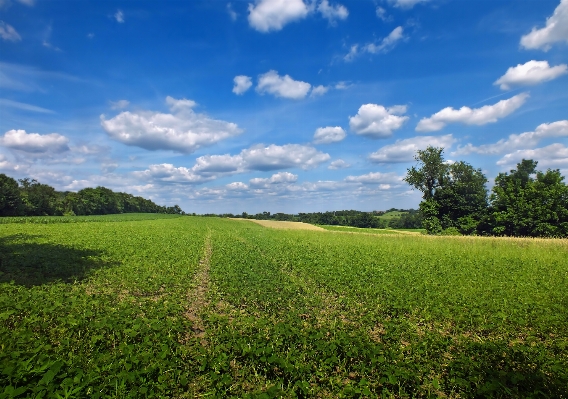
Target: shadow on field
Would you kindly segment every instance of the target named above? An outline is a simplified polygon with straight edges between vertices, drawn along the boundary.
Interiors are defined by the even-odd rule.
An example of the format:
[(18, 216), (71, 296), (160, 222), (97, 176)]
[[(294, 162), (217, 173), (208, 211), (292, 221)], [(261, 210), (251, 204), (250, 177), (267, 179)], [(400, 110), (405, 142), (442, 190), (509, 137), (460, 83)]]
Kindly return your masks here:
[(78, 249), (57, 244), (33, 242), (33, 239), (40, 236), (20, 234), (0, 238), (0, 283), (13, 282), (18, 285), (29, 287), (46, 284), (58, 281), (69, 283), (82, 280), (88, 276), (90, 270), (107, 266), (110, 264), (101, 260), (102, 251)]

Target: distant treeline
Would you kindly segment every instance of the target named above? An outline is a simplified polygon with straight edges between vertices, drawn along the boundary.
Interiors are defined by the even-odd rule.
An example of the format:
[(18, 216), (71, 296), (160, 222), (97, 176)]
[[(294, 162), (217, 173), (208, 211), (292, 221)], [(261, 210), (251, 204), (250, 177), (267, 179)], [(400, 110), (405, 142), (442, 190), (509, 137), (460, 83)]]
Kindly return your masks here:
[(50, 216), (73, 215), (100, 215), (130, 213), (152, 213), (185, 214), (179, 206), (166, 207), (158, 205), (151, 201), (142, 197), (120, 192), (116, 192), (104, 187), (86, 188), (76, 192), (59, 192), (49, 185), (40, 183), (36, 180), (27, 178), (16, 180), (4, 174), (0, 174), (0, 216)]
[[(418, 229), (422, 227), (422, 218), (419, 211), (412, 209), (405, 210), (392, 208), (386, 211), (365, 212), (354, 210), (348, 210), (308, 213), (291, 214), (263, 212), (252, 215), (245, 212), (236, 215), (230, 214), (215, 215), (211, 214), (205, 216), (216, 216), (262, 220), (293, 221), (313, 224), (349, 226), (363, 228), (393, 228)], [(382, 216), (391, 212), (401, 212), (400, 217), (384, 218)]]

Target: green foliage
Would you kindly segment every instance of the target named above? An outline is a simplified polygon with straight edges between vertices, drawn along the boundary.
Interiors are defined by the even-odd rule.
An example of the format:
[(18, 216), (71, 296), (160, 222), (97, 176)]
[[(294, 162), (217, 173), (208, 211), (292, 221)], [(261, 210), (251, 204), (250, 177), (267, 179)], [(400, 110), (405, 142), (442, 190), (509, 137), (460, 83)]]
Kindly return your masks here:
[(105, 187), (87, 188), (81, 190), (77, 193), (71, 192), (57, 192), (53, 187), (40, 183), (36, 180), (27, 178), (19, 180), (20, 185), (13, 179), (0, 173), (0, 216), (47, 216), (100, 215), (130, 213), (146, 213), (185, 214), (178, 205), (168, 207), (160, 206), (149, 200), (139, 197), (135, 197), (130, 194), (113, 191)]
[(568, 237), (568, 186), (563, 182), (564, 178), (558, 170), (536, 171), (537, 162), (523, 159), (511, 173), (502, 173), (497, 176), (491, 196), (491, 207), (486, 223), (485, 230), (491, 234), (511, 236)]
[[(245, 398), (310, 397), (471, 397), (565, 397), (568, 383), (568, 325), (568, 285), (566, 281), (566, 241), (556, 240), (438, 237), (402, 234), (382, 235), (273, 230), (245, 221), (233, 221), (216, 218), (181, 217), (105, 223), (100, 215), (99, 223), (5, 224), (0, 234), (0, 398), (25, 397), (133, 397), (241, 397)], [(195, 291), (203, 296), (200, 311), (189, 309)]]
[(471, 234), (475, 232), (480, 220), (484, 217), (487, 206), (487, 192), (485, 185), (487, 179), (481, 171), (464, 162), (446, 163), (443, 156), (443, 148), (429, 147), (425, 150), (419, 150), (415, 158), (419, 163), (419, 168), (413, 167), (408, 170), (404, 180), (414, 187), (423, 192), (423, 200), (419, 207), (424, 219), (423, 226), (430, 234), (439, 234), (445, 229), (455, 228), (462, 234)]
[(16, 180), (4, 174), (0, 174), (0, 216), (14, 216), (19, 214), (21, 206), (21, 199), (18, 184)]

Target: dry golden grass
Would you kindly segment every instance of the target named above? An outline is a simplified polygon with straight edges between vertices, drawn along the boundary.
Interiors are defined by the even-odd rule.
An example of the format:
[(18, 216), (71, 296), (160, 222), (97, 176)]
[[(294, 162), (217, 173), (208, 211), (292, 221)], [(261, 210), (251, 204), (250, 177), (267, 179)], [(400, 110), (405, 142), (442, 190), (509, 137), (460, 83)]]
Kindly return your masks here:
[(320, 227), (305, 223), (300, 222), (280, 221), (266, 220), (244, 219), (233, 219), (236, 220), (244, 220), (256, 223), (265, 227), (268, 227), (278, 229), (304, 230), (308, 230), (327, 231)]

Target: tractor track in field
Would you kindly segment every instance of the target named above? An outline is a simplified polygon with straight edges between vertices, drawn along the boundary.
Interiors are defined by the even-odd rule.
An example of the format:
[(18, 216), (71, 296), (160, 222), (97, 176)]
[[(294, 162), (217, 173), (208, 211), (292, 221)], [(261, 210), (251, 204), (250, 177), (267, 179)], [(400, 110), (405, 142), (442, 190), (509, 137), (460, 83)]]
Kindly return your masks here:
[(195, 284), (194, 288), (188, 293), (188, 305), (185, 313), (185, 317), (192, 322), (190, 337), (194, 337), (198, 338), (203, 346), (207, 346), (205, 326), (202, 317), (205, 310), (209, 305), (208, 299), (208, 295), (210, 284), (210, 275), (209, 275), (212, 250), (211, 237), (211, 231), (209, 231), (205, 238), (203, 249), (203, 255), (199, 263), (198, 269), (194, 276), (193, 280)]

